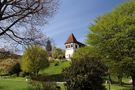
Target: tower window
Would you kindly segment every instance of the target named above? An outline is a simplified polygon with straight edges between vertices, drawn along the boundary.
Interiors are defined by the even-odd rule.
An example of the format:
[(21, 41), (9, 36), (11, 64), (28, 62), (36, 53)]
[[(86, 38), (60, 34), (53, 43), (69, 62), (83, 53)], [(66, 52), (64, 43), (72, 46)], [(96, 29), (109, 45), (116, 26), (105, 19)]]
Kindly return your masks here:
[(70, 48), (70, 45), (66, 45), (66, 48)]
[(78, 48), (76, 44), (75, 46), (77, 48)]
[(70, 46), (73, 47), (73, 45)]

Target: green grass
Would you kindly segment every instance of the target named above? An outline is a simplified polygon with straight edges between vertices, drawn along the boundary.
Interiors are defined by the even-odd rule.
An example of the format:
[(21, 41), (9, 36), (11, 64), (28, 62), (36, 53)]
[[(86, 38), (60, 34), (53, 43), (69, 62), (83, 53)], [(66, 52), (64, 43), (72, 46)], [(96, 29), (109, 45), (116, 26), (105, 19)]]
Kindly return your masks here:
[[(12, 77), (6, 77), (4, 78), (0, 78), (0, 90), (27, 90), (28, 84), (29, 86), (28, 82), (26, 82), (25, 78), (16, 77), (18, 78)], [(63, 69), (67, 67), (69, 67), (71, 62), (67, 61), (60, 62), (59, 60), (59, 62), (57, 61), (50, 63), (50, 66), (44, 70), (41, 71), (40, 74), (45, 74), (49, 76), (53, 76), (53, 78), (56, 78), (57, 77), (58, 79), (57, 75), (60, 75)], [(116, 83), (116, 84), (114, 83), (112, 84), (111, 85), (111, 90), (131, 90), (132, 85), (131, 87), (131, 85), (126, 85), (126, 84), (122, 86), (121, 86)], [(131, 78), (124, 77), (123, 80), (124, 83), (127, 83), (130, 79)], [(60, 83), (57, 85), (61, 87), (61, 90), (66, 90), (63, 84), (61, 83)], [(113, 81), (117, 82), (117, 78), (116, 77), (112, 77)], [(107, 90), (109, 90), (109, 85), (107, 84), (105, 84)]]
[(28, 81), (27, 83), (24, 78), (8, 78), (6, 79), (0, 79), (0, 90), (27, 90)]
[[(125, 85), (121, 86), (117, 84), (112, 84), (111, 86), (111, 90), (131, 90), (131, 85)], [(107, 84), (106, 86), (107, 90), (109, 90), (109, 86)]]
[[(57, 61), (50, 63), (50, 66), (39, 73), (43, 73), (48, 75), (52, 75), (61, 74), (62, 70), (67, 67), (69, 67), (71, 62), (69, 61)], [(55, 66), (56, 63), (57, 63), (59, 64)]]
[[(14, 77), (5, 76), (5, 77), (0, 78), (0, 90), (27, 90), (28, 84), (28, 82), (26, 82), (25, 78), (17, 77), (18, 78)], [(61, 74), (62, 70), (67, 67), (70, 66), (70, 62), (69, 61), (65, 61), (61, 62), (56, 61), (51, 63), (50, 62), (50, 66), (44, 70), (40, 72), (41, 74), (54, 75)], [(57, 85), (61, 87), (61, 90), (65, 90), (64, 87), (64, 85), (62, 84)], [(55, 64), (58, 63), (58, 64), (56, 67)]]
[[(112, 83), (110, 87), (111, 87), (111, 90), (131, 90), (132, 86), (133, 85), (129, 85), (128, 82), (131, 78), (130, 77), (126, 78), (128, 77), (123, 77), (122, 81), (123, 83), (123, 85), (122, 86), (118, 84), (118, 81), (116, 76), (111, 76), (111, 80), (112, 79), (114, 83)], [(109, 86), (110, 85), (106, 84), (105, 85), (107, 89), (108, 90), (109, 90)]]

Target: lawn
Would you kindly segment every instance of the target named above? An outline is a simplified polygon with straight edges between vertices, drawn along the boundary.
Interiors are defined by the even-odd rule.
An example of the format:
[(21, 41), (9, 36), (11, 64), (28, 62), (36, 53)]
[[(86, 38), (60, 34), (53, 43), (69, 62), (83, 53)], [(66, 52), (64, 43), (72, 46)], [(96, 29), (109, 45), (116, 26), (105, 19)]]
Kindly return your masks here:
[(17, 78), (12, 78), (0, 79), (0, 90), (27, 90), (28, 81), (27, 83), (25, 80), (25, 78), (19, 78), (21, 77)]
[[(6, 78), (0, 78), (0, 90), (27, 90), (28, 84), (28, 82), (26, 82), (25, 78), (17, 77), (18, 78), (14, 77), (12, 78), (10, 77)], [(40, 74), (45, 74), (49, 76), (56, 76), (56, 77), (52, 77), (55, 78), (57, 77), (57, 75), (60, 75), (63, 69), (67, 67), (69, 67), (71, 62), (67, 61), (63, 61), (61, 62), (56, 61), (49, 64), (51, 65), (47, 68), (41, 71)], [(131, 85), (126, 85), (126, 84), (122, 86), (120, 86), (116, 83), (117, 84), (111, 84), (111, 90), (131, 90)], [(61, 83), (56, 84), (61, 87), (61, 90), (65, 90), (64, 85)], [(124, 83), (127, 83), (130, 78), (124, 77), (123, 80)], [(108, 90), (109, 90), (109, 86), (110, 85), (106, 84), (105, 85), (107, 89)], [(117, 78), (116, 77), (112, 77), (113, 80), (116, 81), (117, 81)]]
[[(131, 85), (125, 85), (121, 86), (117, 84), (112, 84), (111, 86), (111, 90), (131, 90)], [(106, 86), (107, 90), (109, 90), (109, 88), (107, 84)]]
[[(111, 78), (113, 81), (113, 82), (110, 87), (111, 87), (111, 90), (131, 90), (132, 85), (129, 85), (128, 82), (131, 78), (129, 77), (123, 77), (122, 81), (123, 83), (123, 85), (122, 86), (118, 84), (118, 81), (116, 76), (111, 76)], [(105, 85), (107, 89), (108, 90), (109, 90), (109, 86), (110, 85), (106, 84)]]
[[(28, 81), (27, 83), (25, 78), (17, 77), (3, 77), (1, 78), (0, 79), (0, 90), (27, 90), (28, 85)], [(61, 74), (62, 70), (70, 65), (70, 62), (69, 61), (65, 61), (59, 62), (58, 61), (50, 63), (50, 66), (44, 70), (39, 73), (49, 75), (55, 75), (53, 76), (60, 74)], [(61, 90), (65, 90), (64, 87), (64, 85), (60, 83), (60, 84), (57, 85), (61, 87)]]

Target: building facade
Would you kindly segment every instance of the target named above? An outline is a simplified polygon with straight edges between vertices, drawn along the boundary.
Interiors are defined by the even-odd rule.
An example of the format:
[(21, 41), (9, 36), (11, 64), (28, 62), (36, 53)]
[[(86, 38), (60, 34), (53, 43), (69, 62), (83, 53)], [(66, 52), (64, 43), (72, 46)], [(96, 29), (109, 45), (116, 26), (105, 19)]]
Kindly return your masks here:
[(73, 54), (76, 50), (77, 49), (81, 47), (82, 47), (86, 46), (82, 43), (76, 40), (76, 39), (73, 33), (71, 34), (70, 35), (65, 43), (66, 50), (65, 51), (65, 57), (66, 59), (70, 59), (73, 55)]

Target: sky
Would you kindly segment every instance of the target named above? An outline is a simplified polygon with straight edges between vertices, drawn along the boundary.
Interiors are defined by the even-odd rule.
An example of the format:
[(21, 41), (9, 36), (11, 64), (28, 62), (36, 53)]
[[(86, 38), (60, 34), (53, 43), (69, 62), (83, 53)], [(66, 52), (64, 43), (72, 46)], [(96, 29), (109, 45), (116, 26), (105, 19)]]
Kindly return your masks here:
[(112, 9), (127, 0), (61, 0), (60, 3), (59, 8), (58, 8), (56, 13), (53, 18), (50, 19), (48, 24), (47, 24), (43, 27), (42, 28), (45, 34), (52, 39), (55, 44), (55, 46), (63, 49), (65, 48), (64, 44), (66, 41), (68, 37), (71, 33), (73, 33), (78, 41), (84, 43), (85, 43), (86, 37), (86, 36), (89, 32), (89, 27), (94, 21), (97, 17), (103, 15), (107, 12), (110, 12)]

